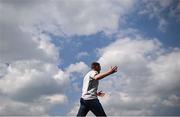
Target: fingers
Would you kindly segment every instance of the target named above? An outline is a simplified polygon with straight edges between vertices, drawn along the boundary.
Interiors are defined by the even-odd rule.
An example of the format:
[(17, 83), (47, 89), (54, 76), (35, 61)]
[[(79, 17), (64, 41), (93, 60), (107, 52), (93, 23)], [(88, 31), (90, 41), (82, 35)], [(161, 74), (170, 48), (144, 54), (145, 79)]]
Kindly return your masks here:
[(102, 98), (105, 94), (106, 93), (101, 93), (100, 97), (101, 96)]
[(114, 70), (118, 68), (117, 66), (112, 67), (111, 65), (111, 69)]
[(117, 72), (118, 67), (116, 66), (115, 65), (112, 69), (112, 71)]
[(106, 94), (104, 93), (100, 93), (99, 96), (102, 97)]
[(115, 70), (119, 67), (115, 66), (114, 65), (113, 70)]
[(97, 95), (98, 96), (102, 97), (106, 94), (102, 92), (102, 90), (98, 92)]
[(111, 69), (108, 71), (112, 74), (116, 72), (117, 72), (118, 67), (116, 66), (112, 67), (111, 65)]
[(112, 67), (111, 65), (111, 69), (117, 69), (119, 67), (116, 66)]

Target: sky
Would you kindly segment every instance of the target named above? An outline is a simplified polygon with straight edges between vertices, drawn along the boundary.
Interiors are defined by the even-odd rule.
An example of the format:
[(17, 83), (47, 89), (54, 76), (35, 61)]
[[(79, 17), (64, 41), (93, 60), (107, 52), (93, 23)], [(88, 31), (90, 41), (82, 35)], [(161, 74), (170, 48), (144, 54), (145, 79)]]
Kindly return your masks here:
[[(84, 75), (90, 70), (90, 64), (94, 61), (100, 62), (103, 72), (107, 70), (112, 66), (118, 65), (118, 72), (101, 80), (98, 89), (103, 91), (107, 94), (99, 99), (107, 115), (112, 116), (167, 116), (180, 115), (180, 71), (180, 1), (178, 0), (27, 0), (0, 0), (0, 103), (0, 115), (4, 115), (9, 116), (14, 115), (18, 116), (21, 115), (75, 116), (80, 106), (79, 101), (81, 94), (82, 83)], [(90, 111), (87, 115), (93, 115)]]

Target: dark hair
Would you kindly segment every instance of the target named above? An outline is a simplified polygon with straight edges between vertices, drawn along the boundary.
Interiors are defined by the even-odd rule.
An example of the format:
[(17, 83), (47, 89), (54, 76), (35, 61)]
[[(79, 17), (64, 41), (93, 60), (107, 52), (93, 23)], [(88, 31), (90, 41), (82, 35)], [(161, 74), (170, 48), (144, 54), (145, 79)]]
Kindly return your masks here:
[(96, 62), (92, 62), (91, 67), (91, 69), (93, 69), (97, 66), (100, 66), (100, 63)]

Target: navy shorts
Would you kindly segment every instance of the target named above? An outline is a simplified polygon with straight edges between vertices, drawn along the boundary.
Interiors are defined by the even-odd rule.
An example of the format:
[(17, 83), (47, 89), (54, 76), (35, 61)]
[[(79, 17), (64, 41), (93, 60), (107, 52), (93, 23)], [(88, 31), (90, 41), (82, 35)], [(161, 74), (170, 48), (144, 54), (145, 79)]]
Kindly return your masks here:
[(80, 98), (80, 106), (77, 116), (86, 116), (89, 111), (91, 111), (94, 115), (99, 116), (106, 116), (106, 115), (102, 106), (98, 99), (86, 100), (85, 100), (82, 98)]

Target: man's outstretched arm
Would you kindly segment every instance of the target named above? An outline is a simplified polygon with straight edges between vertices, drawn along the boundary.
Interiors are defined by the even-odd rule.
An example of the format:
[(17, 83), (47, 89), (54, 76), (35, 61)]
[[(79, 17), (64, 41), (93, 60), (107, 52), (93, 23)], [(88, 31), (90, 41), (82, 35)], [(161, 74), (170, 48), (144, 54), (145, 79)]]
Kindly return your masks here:
[(116, 72), (117, 72), (117, 68), (119, 67), (115, 66), (113, 67), (111, 67), (108, 71), (98, 74), (93, 78), (97, 80), (103, 79), (103, 78)]

